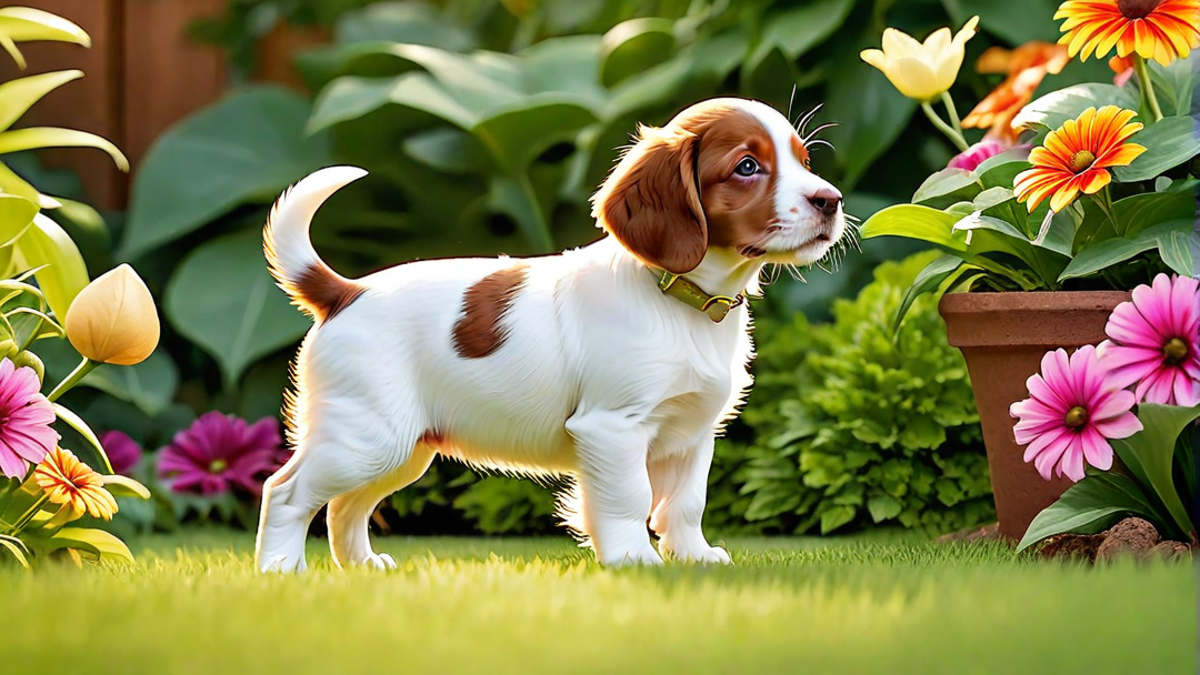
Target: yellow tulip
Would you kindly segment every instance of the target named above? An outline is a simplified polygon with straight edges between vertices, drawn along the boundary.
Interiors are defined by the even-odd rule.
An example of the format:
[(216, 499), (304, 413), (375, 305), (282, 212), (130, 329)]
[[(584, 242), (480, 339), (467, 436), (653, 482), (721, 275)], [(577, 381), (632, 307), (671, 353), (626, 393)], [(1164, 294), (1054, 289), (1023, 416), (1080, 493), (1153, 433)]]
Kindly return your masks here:
[(895, 87), (907, 97), (923, 102), (929, 102), (947, 91), (956, 79), (964, 58), (965, 43), (975, 34), (979, 16), (971, 18), (952, 39), (950, 28), (941, 28), (929, 36), (922, 44), (909, 35), (893, 28), (885, 29), (882, 40), (882, 50), (870, 49), (862, 51), (860, 55), (864, 61), (883, 72)]
[(78, 294), (68, 310), (65, 323), (68, 339), (79, 353), (92, 361), (120, 365), (133, 365), (145, 360), (155, 349), (159, 341), (160, 327), (154, 301), (144, 282), (129, 265), (123, 264), (94, 280)]

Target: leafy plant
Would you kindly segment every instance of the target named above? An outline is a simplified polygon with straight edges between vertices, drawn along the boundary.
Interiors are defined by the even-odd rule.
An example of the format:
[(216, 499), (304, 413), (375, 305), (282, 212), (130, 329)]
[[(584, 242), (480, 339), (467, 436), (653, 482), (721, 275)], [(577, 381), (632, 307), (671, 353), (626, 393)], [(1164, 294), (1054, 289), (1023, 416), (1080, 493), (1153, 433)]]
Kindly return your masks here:
[[(1198, 54), (1178, 46), (1192, 44), (1200, 33), (1193, 21), (1167, 33), (1183, 35), (1175, 45), (1157, 52), (1138, 31), (1138, 52), (1129, 58), (1138, 75), (1121, 86), (1088, 81), (1049, 92), (1020, 109), (1020, 100), (989, 134), (993, 142), (1023, 131), (1025, 144), (999, 153), (970, 168), (953, 165), (932, 175), (918, 188), (911, 202), (880, 210), (863, 224), (863, 237), (900, 236), (928, 242), (946, 252), (920, 274), (910, 294), (926, 292), (951, 279), (962, 279), (964, 286), (998, 290), (1126, 289), (1167, 269), (1190, 276), (1200, 270), (1200, 233), (1194, 232), (1196, 190), (1200, 185), (1192, 160), (1200, 155)], [(931, 120), (965, 151), (979, 153), (981, 146), (967, 149), (951, 95), (942, 93), (951, 122), (942, 121), (925, 100), (922, 104)], [(1107, 31), (1135, 30), (1119, 13)], [(886, 70), (886, 60), (864, 51), (864, 58)], [(1095, 19), (1070, 19), (1077, 31)], [(1011, 81), (1006, 81), (996, 94), (1011, 95)], [(1075, 54), (1077, 39), (1063, 57)], [(1155, 64), (1137, 54), (1155, 55)], [(992, 146), (1000, 151), (1012, 142)], [(912, 86), (900, 78), (896, 86)]]
[[(936, 255), (924, 252), (899, 263), (884, 263), (855, 300), (835, 300), (833, 324), (811, 324), (800, 314), (787, 326), (760, 319), (759, 356), (754, 368), (759, 377), (742, 418), (752, 437), (737, 461), (734, 479), (746, 501), (743, 516), (768, 531), (803, 533), (817, 528), (823, 533), (854, 527), (891, 524), (940, 532), (979, 523), (993, 516), (987, 467), (973, 398), (962, 356), (946, 343), (945, 330), (931, 298), (918, 299), (894, 336), (889, 323), (914, 275)], [(738, 501), (717, 493), (707, 515), (720, 518), (713, 508)]]
[[(5, 440), (0, 464), (0, 546), (25, 567), (60, 550), (79, 563), (84, 557), (133, 560), (122, 540), (101, 529), (68, 525), (87, 514), (108, 521), (119, 508), (113, 496), (148, 498), (147, 488), (133, 480), (113, 474), (102, 444), (84, 419), (56, 400), (104, 362), (131, 365), (145, 360), (157, 345), (158, 321), (148, 289), (126, 265), (90, 283), (86, 266), (73, 239), (41, 210), (58, 209), (87, 214), (88, 207), (42, 194), (0, 162), (0, 375), (8, 409), (3, 416)], [(52, 146), (96, 147), (109, 153), (120, 168), (128, 169), (124, 156), (107, 140), (85, 132), (53, 128), (11, 128), (30, 106), (52, 90), (83, 75), (78, 71), (64, 71), (21, 78), (0, 84), (0, 154)], [(88, 36), (77, 26), (55, 15), (28, 8), (0, 7), (0, 44), (23, 69), (26, 62), (15, 43), (33, 40), (54, 40), (89, 45)], [(65, 335), (80, 352), (66, 357), (83, 360), (46, 395), (39, 393), (46, 376), (39, 341), (60, 342)], [(83, 461), (59, 443), (72, 437)]]

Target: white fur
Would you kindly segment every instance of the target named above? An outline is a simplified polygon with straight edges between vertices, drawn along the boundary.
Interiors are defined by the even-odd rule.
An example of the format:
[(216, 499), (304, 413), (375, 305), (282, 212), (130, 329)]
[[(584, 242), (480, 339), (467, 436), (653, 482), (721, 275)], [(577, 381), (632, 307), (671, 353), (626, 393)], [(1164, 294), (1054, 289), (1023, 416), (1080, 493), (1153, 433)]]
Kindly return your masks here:
[[(260, 570), (285, 572), (303, 569), (307, 525), (319, 507), (328, 502), (330, 542), (337, 563), (395, 567), (393, 559), (373, 552), (367, 536), (368, 517), (379, 500), (421, 477), (436, 452), (420, 440), (431, 429), (452, 443), (436, 450), (480, 467), (530, 474), (570, 474), (577, 482), (577, 523), (604, 564), (661, 563), (660, 553), (705, 563), (729, 563), (728, 553), (708, 543), (700, 526), (715, 434), (736, 409), (752, 382), (746, 367), (752, 355), (749, 312), (743, 304), (720, 323), (660, 292), (648, 270), (610, 236), (583, 248), (528, 260), (527, 279), (503, 320), (511, 332), (501, 348), (485, 358), (464, 358), (455, 352), (451, 332), (461, 313), (464, 291), (487, 274), (513, 265), (507, 258), (410, 262), (360, 279), (368, 290), (339, 314), (309, 331), (297, 358), (291, 437), (296, 455), (265, 486), (256, 556)], [(775, 201), (783, 227), (767, 247), (771, 258), (808, 264), (823, 256), (845, 229), (839, 212), (829, 241), (808, 243), (818, 230), (818, 215), (806, 196), (829, 186), (791, 158), (789, 121), (763, 104), (737, 100), (735, 104), (757, 116), (772, 134), (780, 162)], [(335, 167), (311, 174), (284, 196), (273, 215), (273, 242), (283, 273), (292, 279), (317, 259), (306, 233), (313, 213), (328, 195), (364, 173), (357, 168)], [(754, 283), (762, 264), (725, 249), (712, 249), (688, 277), (710, 293), (734, 295)], [(647, 532), (647, 519), (661, 537), (657, 552)]]

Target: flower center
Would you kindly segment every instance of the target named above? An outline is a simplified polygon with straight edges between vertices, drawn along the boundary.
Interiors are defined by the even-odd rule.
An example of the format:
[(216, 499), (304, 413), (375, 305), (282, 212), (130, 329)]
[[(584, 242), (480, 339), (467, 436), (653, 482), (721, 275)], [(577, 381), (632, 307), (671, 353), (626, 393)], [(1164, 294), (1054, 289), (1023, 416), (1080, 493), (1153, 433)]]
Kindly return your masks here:
[(1074, 154), (1071, 160), (1071, 167), (1074, 172), (1078, 173), (1088, 168), (1092, 165), (1096, 158), (1094, 154), (1087, 150), (1080, 150)]
[(1068, 411), (1065, 417), (1065, 425), (1069, 428), (1077, 428), (1083, 426), (1088, 420), (1088, 414), (1085, 408), (1079, 406), (1075, 406)]
[(1117, 5), (1121, 14), (1128, 19), (1132, 20), (1144, 18), (1155, 10), (1161, 4), (1162, 0), (1117, 0)]
[(1186, 343), (1181, 338), (1173, 338), (1162, 347), (1166, 363), (1170, 365), (1176, 365), (1182, 362), (1188, 355), (1189, 351)]
[(223, 459), (216, 459), (211, 462), (209, 466), (209, 472), (213, 474), (218, 474), (228, 468), (228, 462)]

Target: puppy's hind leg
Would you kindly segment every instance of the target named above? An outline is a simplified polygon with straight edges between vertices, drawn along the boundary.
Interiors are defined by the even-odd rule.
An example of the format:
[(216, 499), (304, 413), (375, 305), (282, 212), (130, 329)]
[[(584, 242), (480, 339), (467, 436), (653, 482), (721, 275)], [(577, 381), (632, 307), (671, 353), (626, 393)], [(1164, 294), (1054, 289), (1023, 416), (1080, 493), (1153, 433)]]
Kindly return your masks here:
[(384, 498), (418, 480), (427, 471), (436, 450), (425, 441), (418, 441), (408, 454), (408, 458), (391, 471), (362, 486), (334, 498), (330, 501), (327, 518), (330, 545), (334, 560), (342, 568), (354, 565), (362, 565), (382, 569), (394, 569), (397, 565), (390, 555), (376, 553), (370, 545), (368, 521), (375, 507)]
[[(305, 570), (305, 541), (309, 524), (320, 507), (339, 495), (361, 488), (389, 474), (412, 454), (393, 451), (396, 446), (370, 422), (364, 424), (361, 416), (324, 414), (313, 417), (291, 460), (265, 483), (256, 550), (256, 565), (260, 571), (292, 572)], [(407, 447), (412, 448), (416, 441), (415, 435), (407, 440)]]

